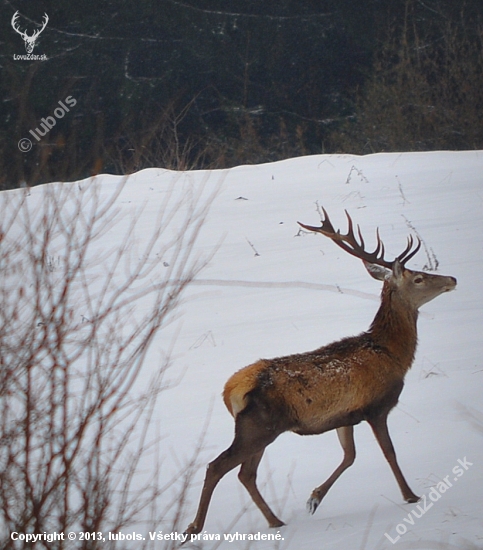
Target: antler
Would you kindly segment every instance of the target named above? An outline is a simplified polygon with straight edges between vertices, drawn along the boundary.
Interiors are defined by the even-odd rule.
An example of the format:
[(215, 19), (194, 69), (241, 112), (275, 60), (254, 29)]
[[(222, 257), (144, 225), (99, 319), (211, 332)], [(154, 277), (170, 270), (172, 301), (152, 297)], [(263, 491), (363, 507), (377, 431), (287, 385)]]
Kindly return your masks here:
[(11, 21), (11, 24), (14, 30), (18, 33), (25, 39), (26, 35), (27, 36), (26, 32), (23, 32), (18, 28), (17, 23), (17, 18), (19, 14), (19, 13), (18, 9), (14, 14)]
[(31, 38), (31, 39), (36, 38), (37, 38), (40, 33), (44, 30), (47, 25), (49, 18), (47, 14), (45, 13), (44, 12), (43, 20), (43, 24), (41, 29), (35, 30)]
[(379, 229), (376, 230), (377, 244), (374, 252), (368, 252), (364, 249), (365, 245), (363, 237), (359, 225), (357, 225), (358, 241), (354, 233), (354, 227), (352, 219), (346, 210), (345, 211), (348, 221), (348, 234), (341, 234), (339, 230), (335, 230), (325, 209), (322, 207), (324, 218), (320, 227), (309, 226), (298, 222), (301, 227), (308, 230), (321, 233), (330, 238), (336, 244), (344, 250), (354, 256), (366, 262), (387, 268), (392, 269), (396, 260), (403, 266), (420, 250), (421, 242), (419, 238), (416, 247), (412, 250), (414, 242), (412, 235), (408, 236), (408, 243), (405, 250), (391, 262), (384, 259), (385, 250), (384, 245), (379, 235)]

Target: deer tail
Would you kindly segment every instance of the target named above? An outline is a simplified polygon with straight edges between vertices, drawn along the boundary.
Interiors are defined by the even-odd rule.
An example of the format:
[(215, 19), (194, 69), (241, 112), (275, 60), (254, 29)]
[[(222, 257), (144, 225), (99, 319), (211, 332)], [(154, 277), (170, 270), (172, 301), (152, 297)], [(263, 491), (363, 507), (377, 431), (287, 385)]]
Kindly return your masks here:
[(230, 413), (235, 418), (240, 412), (244, 410), (248, 403), (248, 393), (254, 389), (258, 385), (259, 375), (265, 366), (265, 361), (259, 361), (238, 371), (229, 378), (225, 385), (223, 393), (223, 399), (226, 406)]

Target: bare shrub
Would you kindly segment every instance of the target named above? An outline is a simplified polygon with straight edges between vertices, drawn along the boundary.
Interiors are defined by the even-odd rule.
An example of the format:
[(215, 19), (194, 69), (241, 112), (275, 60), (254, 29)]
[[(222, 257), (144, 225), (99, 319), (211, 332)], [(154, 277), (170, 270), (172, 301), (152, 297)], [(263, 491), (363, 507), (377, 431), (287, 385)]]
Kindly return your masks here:
[[(56, 184), (1, 194), (0, 247), (0, 542), (1, 548), (33, 548), (32, 544), (11, 540), (10, 533), (108, 532), (135, 525), (144, 513), (153, 516), (157, 501), (170, 482), (160, 483), (158, 469), (153, 465), (151, 475), (138, 476), (140, 462), (156, 443), (149, 432), (156, 399), (169, 385), (164, 376), (169, 365), (169, 357), (162, 357), (146, 369), (146, 358), (157, 333), (170, 321), (184, 290), (205, 263), (199, 258), (193, 258), (193, 247), (210, 203), (195, 192), (184, 196), (172, 190), (160, 204), (157, 225), (142, 234), (140, 226), (144, 210), (138, 209), (127, 224), (118, 200), (127, 186), (93, 181), (76, 184)], [(114, 541), (37, 541), (35, 548), (119, 548)]]
[(118, 173), (130, 173), (147, 167), (160, 166), (167, 169), (178, 170), (189, 170), (202, 166), (206, 167), (205, 157), (207, 150), (207, 145), (198, 137), (187, 135), (182, 129), (184, 120), (188, 115), (196, 100), (196, 96), (184, 105), (180, 105), (176, 99), (169, 101), (165, 107), (153, 116), (152, 109), (145, 113), (133, 113), (124, 119), (115, 141), (114, 148), (108, 144), (102, 148), (103, 152), (104, 164), (111, 165)]

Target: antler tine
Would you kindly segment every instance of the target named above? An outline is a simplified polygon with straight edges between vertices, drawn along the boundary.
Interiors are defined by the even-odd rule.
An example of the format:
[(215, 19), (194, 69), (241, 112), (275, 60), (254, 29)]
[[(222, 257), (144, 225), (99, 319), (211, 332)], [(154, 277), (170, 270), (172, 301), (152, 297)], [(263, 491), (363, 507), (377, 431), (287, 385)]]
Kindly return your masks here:
[(376, 248), (373, 253), (376, 257), (378, 257), (383, 260), (384, 258), (385, 250), (384, 245), (380, 237), (379, 230), (379, 228), (376, 228), (376, 239), (377, 243), (376, 244)]
[(361, 247), (364, 248), (365, 248), (365, 243), (362, 234), (359, 224), (357, 225), (359, 238)]
[(410, 234), (408, 238), (408, 244), (406, 248), (397, 258), (400, 264), (403, 266), (420, 250), (422, 242), (418, 236), (417, 239), (418, 243), (415, 248), (411, 251), (414, 241), (413, 236)]
[(353, 223), (351, 218), (347, 210), (344, 210), (345, 213), (348, 221), (348, 235), (353, 235)]
[(397, 258), (400, 262), (401, 264), (406, 254), (408, 254), (412, 247), (414, 241), (412, 235), (413, 234), (410, 234), (407, 239), (407, 245), (405, 249)]
[(326, 229), (331, 232), (331, 233), (336, 234), (336, 232), (331, 222), (328, 214), (324, 207), (322, 207), (322, 209), (324, 216), (324, 220), (322, 220), (322, 227), (327, 226)]
[(346, 241), (352, 246), (354, 247), (354, 250), (360, 249), (363, 250), (365, 246), (365, 244), (359, 224), (357, 224), (357, 229), (360, 241), (360, 244), (355, 237), (353, 229), (353, 223), (352, 219), (346, 209), (345, 213), (348, 220), (348, 231), (347, 235), (340, 235), (343, 237), (347, 237)]

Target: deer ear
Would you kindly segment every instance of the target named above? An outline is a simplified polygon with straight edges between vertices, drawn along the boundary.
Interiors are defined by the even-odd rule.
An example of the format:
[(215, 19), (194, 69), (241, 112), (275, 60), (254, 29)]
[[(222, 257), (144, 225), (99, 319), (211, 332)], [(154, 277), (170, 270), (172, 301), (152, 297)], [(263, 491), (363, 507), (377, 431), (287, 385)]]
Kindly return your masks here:
[(391, 270), (376, 264), (370, 263), (363, 260), (364, 265), (370, 275), (374, 278), (378, 280), (384, 281), (393, 274)]
[(400, 279), (402, 277), (404, 269), (399, 260), (395, 259), (393, 263), (392, 270), (393, 275), (396, 279)]

